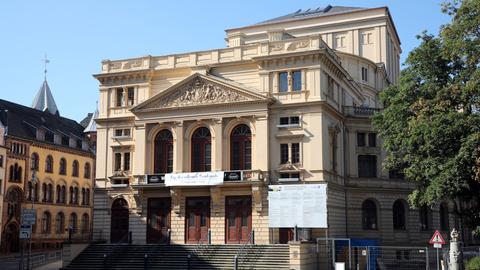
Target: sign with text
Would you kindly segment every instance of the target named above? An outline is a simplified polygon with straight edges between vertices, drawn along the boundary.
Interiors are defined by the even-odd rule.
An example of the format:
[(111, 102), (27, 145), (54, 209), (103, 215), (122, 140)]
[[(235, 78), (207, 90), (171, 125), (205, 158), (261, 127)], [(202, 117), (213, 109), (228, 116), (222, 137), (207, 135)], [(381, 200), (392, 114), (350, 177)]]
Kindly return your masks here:
[(216, 172), (203, 172), (181, 173), (173, 173), (165, 175), (165, 186), (210, 186), (222, 184), (224, 179), (224, 171), (218, 171)]
[(296, 226), (300, 228), (327, 228), (327, 184), (306, 184), (298, 185), (270, 185), (268, 194), (269, 208), (269, 227), (274, 228), (291, 228)]
[(22, 239), (30, 239), (31, 235), (32, 229), (31, 225), (26, 225), (22, 224), (20, 227), (20, 231), (19, 238)]
[(32, 225), (35, 224), (36, 217), (35, 213), (35, 209), (31, 209), (23, 208), (22, 210), (22, 214), (21, 221), (22, 219), (22, 224)]

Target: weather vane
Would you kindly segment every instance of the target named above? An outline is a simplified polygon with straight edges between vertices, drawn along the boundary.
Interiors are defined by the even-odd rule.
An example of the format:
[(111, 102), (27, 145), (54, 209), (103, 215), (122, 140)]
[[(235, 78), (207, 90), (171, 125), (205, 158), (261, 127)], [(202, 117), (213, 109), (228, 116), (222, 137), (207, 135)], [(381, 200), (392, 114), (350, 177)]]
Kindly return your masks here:
[(51, 61), (47, 58), (47, 54), (45, 52), (45, 57), (42, 61), (44, 62), (44, 75), (46, 81), (47, 68), (47, 64)]

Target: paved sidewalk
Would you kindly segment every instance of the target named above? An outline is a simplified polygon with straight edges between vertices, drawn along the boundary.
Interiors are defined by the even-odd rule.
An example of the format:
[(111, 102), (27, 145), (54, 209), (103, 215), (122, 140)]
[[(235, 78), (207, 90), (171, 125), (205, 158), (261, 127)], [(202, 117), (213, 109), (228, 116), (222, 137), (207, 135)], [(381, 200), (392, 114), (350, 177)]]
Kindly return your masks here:
[(62, 261), (60, 260), (38, 267), (33, 269), (38, 270), (57, 270), (62, 267)]

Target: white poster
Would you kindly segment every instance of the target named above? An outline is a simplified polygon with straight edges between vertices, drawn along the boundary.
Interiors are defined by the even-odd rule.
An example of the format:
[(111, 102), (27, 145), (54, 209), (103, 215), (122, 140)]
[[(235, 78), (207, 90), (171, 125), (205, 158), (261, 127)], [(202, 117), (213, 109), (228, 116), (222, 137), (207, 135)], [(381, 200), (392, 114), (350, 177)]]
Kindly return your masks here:
[(165, 175), (165, 186), (209, 186), (222, 184), (224, 179), (224, 171), (218, 171), (216, 172), (203, 172), (181, 173), (170, 173)]
[(327, 228), (327, 184), (303, 184), (301, 185), (270, 185), (268, 194), (269, 206), (269, 227), (274, 228), (291, 228), (296, 226), (300, 228)]

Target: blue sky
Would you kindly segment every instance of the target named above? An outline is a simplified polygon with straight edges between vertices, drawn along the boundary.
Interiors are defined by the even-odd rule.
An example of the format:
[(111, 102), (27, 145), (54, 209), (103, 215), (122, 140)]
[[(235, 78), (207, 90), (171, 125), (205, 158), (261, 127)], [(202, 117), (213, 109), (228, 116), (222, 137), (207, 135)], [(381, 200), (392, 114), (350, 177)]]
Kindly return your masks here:
[(268, 1), (251, 0), (233, 1), (220, 0), (208, 1), (101, 0), (62, 1), (61, 0), (0, 1), (0, 54), (2, 63), (0, 67), (0, 98), (29, 106), (43, 81), (43, 59), (46, 52), (50, 61), (47, 78), (61, 115), (79, 121), (89, 112), (94, 111), (98, 97), (98, 83), (91, 75), (100, 72), (100, 63), (102, 59), (118, 59), (150, 55), (159, 55), (225, 47), (224, 36), (224, 29), (243, 26), (286, 14), (299, 9), (336, 5), (368, 7), (388, 6), (402, 42), (402, 62), (412, 48), (419, 44), (414, 36), (425, 30), (436, 34), (440, 26), (451, 19), (440, 12), (440, 0), (392, 0), (388, 1), (374, 0), (356, 0), (326, 1), (322, 0)]

